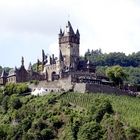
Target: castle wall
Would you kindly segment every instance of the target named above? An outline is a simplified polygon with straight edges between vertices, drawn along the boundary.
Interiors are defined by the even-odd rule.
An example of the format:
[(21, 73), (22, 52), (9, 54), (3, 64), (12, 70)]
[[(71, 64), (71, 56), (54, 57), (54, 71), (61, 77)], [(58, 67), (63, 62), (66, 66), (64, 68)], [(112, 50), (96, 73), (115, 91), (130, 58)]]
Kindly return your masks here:
[(107, 85), (93, 84), (95, 83), (89, 84), (91, 83), (76, 83), (74, 87), (74, 92), (84, 93), (87, 92), (102, 93), (110, 93), (110, 94), (114, 93), (120, 95), (118, 94), (128, 95), (128, 92), (126, 91), (124, 91), (116, 87), (112, 87)]

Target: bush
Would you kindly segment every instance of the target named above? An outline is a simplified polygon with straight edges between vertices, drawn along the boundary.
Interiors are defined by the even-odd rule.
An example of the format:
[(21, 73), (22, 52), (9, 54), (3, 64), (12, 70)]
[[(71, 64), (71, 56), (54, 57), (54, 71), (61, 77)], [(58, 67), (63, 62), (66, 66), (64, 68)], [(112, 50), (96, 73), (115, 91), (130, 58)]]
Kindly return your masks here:
[(31, 126), (32, 122), (30, 118), (26, 118), (22, 121), (21, 126), (23, 131), (26, 132), (31, 128)]
[(96, 122), (100, 122), (102, 119), (105, 113), (112, 114), (113, 112), (112, 106), (110, 102), (108, 101), (110, 100), (100, 99), (96, 99), (94, 103), (90, 106), (89, 111), (90, 116), (91, 114), (92, 119), (98, 121)]
[(17, 109), (21, 108), (22, 104), (22, 103), (18, 97), (15, 97), (11, 99), (11, 105), (13, 109)]
[(13, 94), (18, 94), (19, 95), (30, 91), (28, 87), (25, 83), (20, 83), (16, 84), (14, 83), (9, 83), (8, 85), (7, 83), (4, 89), (4, 95), (9, 95), (9, 96)]
[(102, 136), (101, 127), (98, 123), (94, 122), (90, 122), (86, 123), (82, 126), (80, 128), (78, 134), (78, 140), (97, 140), (102, 139)]
[(5, 114), (6, 113), (8, 109), (8, 103), (9, 97), (7, 96), (6, 95), (3, 99), (1, 105), (2, 103), (2, 107)]
[(51, 129), (47, 128), (45, 130), (44, 128), (41, 132), (41, 135), (42, 139), (46, 140), (45, 139), (47, 140), (48, 138), (48, 140), (53, 138), (53, 131)]

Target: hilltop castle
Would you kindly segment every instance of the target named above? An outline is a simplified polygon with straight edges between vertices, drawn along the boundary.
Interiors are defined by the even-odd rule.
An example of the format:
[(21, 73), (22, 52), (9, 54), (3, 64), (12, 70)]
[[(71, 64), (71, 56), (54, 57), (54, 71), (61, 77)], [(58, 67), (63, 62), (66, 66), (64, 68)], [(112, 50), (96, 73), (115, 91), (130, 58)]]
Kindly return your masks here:
[(88, 60), (80, 60), (79, 50), (80, 44), (80, 34), (78, 30), (75, 33), (72, 27), (70, 22), (68, 20), (68, 22), (64, 30), (60, 29), (59, 36), (59, 58), (57, 58), (53, 55), (51, 56), (45, 55), (45, 53), (43, 49), (42, 52), (42, 60), (37, 60), (36, 69), (36, 71), (33, 71), (31, 63), (29, 66), (28, 70), (25, 69), (24, 64), (24, 59), (22, 56), (21, 66), (20, 68), (16, 68), (12, 69), (7, 74), (4, 69), (1, 75), (0, 82), (1, 85), (5, 85), (6, 83), (15, 82), (13, 83), (20, 82), (26, 82), (32, 80), (41, 80), (52, 81), (57, 80), (68, 77), (71, 75), (73, 77), (73, 81), (75, 80), (79, 80), (80, 76), (89, 76), (89, 74), (93, 75), (95, 72), (95, 66)]

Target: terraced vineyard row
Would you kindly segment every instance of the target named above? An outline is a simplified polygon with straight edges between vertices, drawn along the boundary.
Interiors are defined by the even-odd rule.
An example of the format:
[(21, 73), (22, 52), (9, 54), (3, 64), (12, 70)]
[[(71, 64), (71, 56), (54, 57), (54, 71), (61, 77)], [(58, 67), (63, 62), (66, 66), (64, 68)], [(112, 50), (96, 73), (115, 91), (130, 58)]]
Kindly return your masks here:
[(114, 110), (119, 114), (121, 119), (125, 122), (131, 125), (132, 126), (139, 127), (140, 129), (140, 99), (135, 97), (123, 96), (118, 96), (111, 94), (113, 95), (103, 94), (99, 93), (99, 94), (88, 93), (84, 94), (76, 93), (67, 93), (62, 96), (61, 95), (61, 99), (67, 102), (70, 102), (82, 107), (88, 108), (94, 101), (94, 100), (98, 98), (102, 98), (109, 99), (112, 105)]

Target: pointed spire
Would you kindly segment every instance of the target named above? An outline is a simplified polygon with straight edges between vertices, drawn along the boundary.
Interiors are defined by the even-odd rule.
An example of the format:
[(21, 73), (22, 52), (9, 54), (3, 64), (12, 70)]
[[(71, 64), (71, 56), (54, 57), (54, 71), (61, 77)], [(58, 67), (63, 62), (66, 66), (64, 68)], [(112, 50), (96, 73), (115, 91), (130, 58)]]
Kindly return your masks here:
[(21, 65), (24, 66), (24, 57), (22, 55)]
[(62, 61), (63, 61), (63, 58), (61, 50), (60, 49), (59, 56), (59, 60)]
[(36, 70), (38, 73), (39, 71), (39, 67), (40, 63), (39, 59), (37, 59)]
[(3, 78), (7, 77), (7, 73), (6, 73), (5, 69), (2, 71), (1, 78)]
[(45, 53), (43, 49), (42, 50), (42, 61), (44, 61), (45, 57)]
[(52, 64), (52, 57), (50, 56), (49, 60), (50, 58), (50, 64)]
[(58, 34), (62, 35), (62, 29), (60, 27), (60, 33)]
[(61, 27), (60, 30), (59, 34), (58, 35), (60, 39), (64, 34), (62, 31)]
[(70, 21), (68, 21), (68, 25), (70, 29), (70, 33), (73, 34), (74, 34), (74, 31), (71, 25)]
[(74, 33), (74, 31), (71, 25), (70, 21), (69, 20), (66, 26), (65, 33), (65, 35), (73, 35)]
[(78, 37), (80, 37), (80, 34), (78, 29), (77, 28), (76, 35)]

